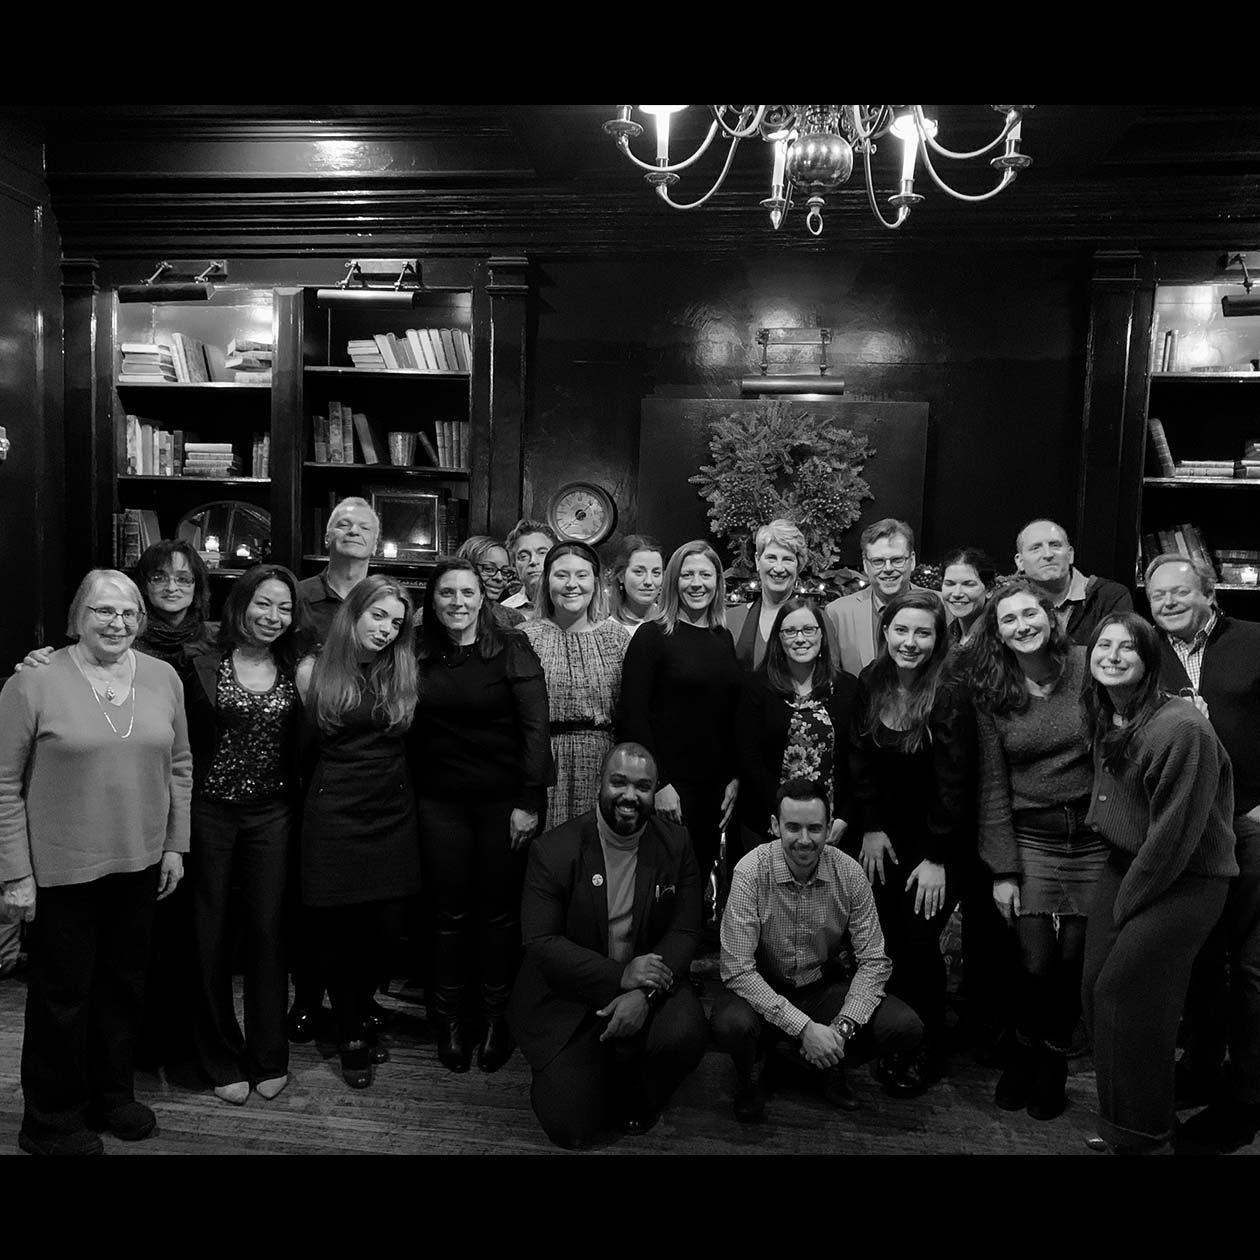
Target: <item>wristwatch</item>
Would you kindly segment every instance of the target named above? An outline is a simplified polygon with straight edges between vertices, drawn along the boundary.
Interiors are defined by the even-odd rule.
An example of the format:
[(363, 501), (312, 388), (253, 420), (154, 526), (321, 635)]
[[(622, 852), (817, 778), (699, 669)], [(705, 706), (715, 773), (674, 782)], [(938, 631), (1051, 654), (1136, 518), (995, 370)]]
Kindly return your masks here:
[(836, 1031), (848, 1041), (858, 1032), (859, 1026), (850, 1017), (841, 1017), (836, 1024)]

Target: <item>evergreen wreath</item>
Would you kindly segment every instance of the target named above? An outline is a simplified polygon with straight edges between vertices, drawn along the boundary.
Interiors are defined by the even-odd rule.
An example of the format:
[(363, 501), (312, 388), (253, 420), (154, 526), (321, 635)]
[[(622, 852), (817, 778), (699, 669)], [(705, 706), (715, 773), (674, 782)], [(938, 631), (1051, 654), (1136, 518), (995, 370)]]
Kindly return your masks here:
[(861, 472), (875, 452), (866, 438), (784, 400), (763, 403), (753, 411), (720, 416), (709, 422), (709, 447), (713, 460), (688, 479), (710, 503), (707, 511), (713, 533), (726, 542), (733, 556), (733, 571), (755, 572), (754, 539), (757, 528), (777, 518), (793, 520), (804, 534), (809, 551), (808, 564), (814, 574), (823, 578), (835, 571), (841, 536), (859, 517), (863, 500), (875, 497)]

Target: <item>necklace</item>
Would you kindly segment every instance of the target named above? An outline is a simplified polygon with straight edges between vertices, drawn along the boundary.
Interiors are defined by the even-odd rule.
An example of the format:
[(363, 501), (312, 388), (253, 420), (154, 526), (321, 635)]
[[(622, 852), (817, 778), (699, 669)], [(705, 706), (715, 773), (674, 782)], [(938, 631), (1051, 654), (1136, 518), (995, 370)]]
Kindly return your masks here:
[[(134, 656), (131, 661), (130, 691), (131, 707), (130, 720), (126, 732), (120, 732), (111, 719), (94, 685), (91, 681), (78, 658), (76, 652), (72, 649), (69, 654), (87, 683), (101, 712), (114, 734), (124, 740), (130, 736), (134, 727), (135, 709), (135, 694), (134, 681), (135, 667)], [(111, 683), (106, 690), (106, 700), (112, 700), (117, 692)]]

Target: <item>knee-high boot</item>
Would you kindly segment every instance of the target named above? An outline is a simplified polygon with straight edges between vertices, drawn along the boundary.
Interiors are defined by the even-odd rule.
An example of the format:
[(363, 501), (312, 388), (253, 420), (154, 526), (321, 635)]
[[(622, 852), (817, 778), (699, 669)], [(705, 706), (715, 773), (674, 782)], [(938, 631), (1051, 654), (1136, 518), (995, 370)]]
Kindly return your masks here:
[(452, 916), (437, 929), (434, 936), (433, 963), (434, 980), (430, 1015), (435, 1031), (440, 1061), (454, 1072), (466, 1072), (471, 1062), (471, 1047), (465, 1035), (463, 1024), (463, 1008), (465, 996), (464, 940), (465, 922), (462, 916)]
[(515, 916), (506, 913), (488, 916), (483, 922), (480, 937), (481, 985), (481, 1008), (485, 1027), (484, 1036), (478, 1050), (478, 1067), (485, 1072), (496, 1072), (511, 1055), (514, 1045), (506, 1020), (506, 1010), (519, 959), (519, 924)]

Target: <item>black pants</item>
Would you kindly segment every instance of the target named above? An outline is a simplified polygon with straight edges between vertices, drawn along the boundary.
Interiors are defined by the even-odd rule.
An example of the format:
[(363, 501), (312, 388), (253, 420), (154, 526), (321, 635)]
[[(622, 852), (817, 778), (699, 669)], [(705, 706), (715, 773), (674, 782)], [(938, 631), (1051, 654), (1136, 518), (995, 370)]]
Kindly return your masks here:
[(672, 784), (679, 795), (683, 826), (687, 829), (703, 886), (707, 885), (710, 871), (719, 854), (721, 839), (721, 805), (725, 783), (695, 783), (679, 781)]
[[(759, 1016), (748, 1002), (727, 988), (715, 1000), (711, 1023), (716, 1044), (732, 1056), (740, 1081), (748, 1081), (756, 1061), (768, 1044), (777, 1040), (789, 1041), (788, 1035)], [(894, 996), (886, 996), (846, 1049), (846, 1054), (861, 1059), (895, 1053), (910, 1053), (918, 1047), (923, 1037), (923, 1022), (908, 1005)], [(842, 1009), (850, 988), (850, 981), (822, 979), (797, 988), (771, 982), (772, 986), (814, 1022), (829, 1026)], [(800, 1066), (813, 1070), (801, 1055)]]
[(190, 863), (185, 855), (185, 876), (174, 892), (157, 904), (152, 927), (146, 975), (143, 1016), (136, 1047), (136, 1064), (143, 1069), (186, 1062), (195, 1056), (194, 1030), (197, 1006), (197, 971), (192, 899), (188, 876)]
[(1014, 935), (995, 905), (993, 898), (993, 875), (985, 864), (972, 854), (961, 873), (961, 899), (963, 976), (966, 1016), (972, 1029), (997, 1031), (1014, 1025), (1020, 969), (1020, 954)]
[(364, 1020), (384, 969), (390, 948), (397, 935), (399, 919), (406, 906), (400, 900), (364, 902), (342, 906), (308, 908), (307, 913), (318, 944), (318, 963), (320, 972), (326, 979), (337, 1028), (338, 1042), (341, 1046), (364, 1037)]
[(1117, 928), (1113, 919), (1113, 906), (1127, 866), (1113, 856), (1102, 869), (1088, 921), (1083, 988), (1084, 1015), (1093, 1042), (1101, 1136), (1116, 1147), (1135, 1153), (1158, 1149), (1171, 1141), (1174, 1115), (1174, 1068), (1176, 1036), (1194, 959), (1225, 906), (1228, 880), (1182, 873), (1164, 893)]
[[(283, 944), (283, 922), (293, 814), (285, 799), (272, 799), (235, 805), (195, 799), (192, 808), (192, 849), (190, 867), (198, 965), (197, 1052), (202, 1069), (215, 1086), (246, 1080), (252, 1083), (285, 1075), (288, 1065), (288, 1044), (284, 1023), (288, 991)], [(238, 888), (244, 931), (244, 1037), (236, 1017), (232, 992), (233, 888)]]
[(87, 883), (37, 889), (36, 918), (26, 926), (29, 961), (21, 1078), (25, 1107), (21, 1130), (37, 1142), (83, 1130), (89, 1108), (107, 1113), (133, 1099), (134, 1052), (142, 1017), (146, 976), (160, 864), (139, 872), (112, 874)]
[(696, 1067), (703, 1054), (707, 1036), (703, 1010), (691, 986), (682, 982), (648, 1017), (644, 1027), (633, 1037), (598, 1040), (608, 1023), (591, 1012), (559, 1054), (542, 1069), (533, 1071), (530, 1101), (542, 1127), (553, 1142), (568, 1149), (591, 1143), (620, 1100), (630, 1096), (636, 1106), (649, 1113), (659, 1110), (682, 1079)]

